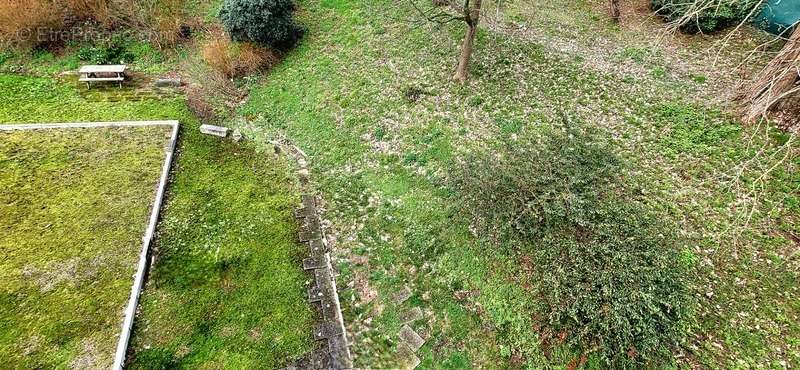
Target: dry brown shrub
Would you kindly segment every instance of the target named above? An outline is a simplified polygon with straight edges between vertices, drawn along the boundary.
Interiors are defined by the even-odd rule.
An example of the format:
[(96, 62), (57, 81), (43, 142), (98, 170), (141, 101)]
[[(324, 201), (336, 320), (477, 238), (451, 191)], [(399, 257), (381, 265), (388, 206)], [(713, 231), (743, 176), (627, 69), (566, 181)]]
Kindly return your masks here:
[(233, 73), (233, 62), (231, 52), (232, 44), (230, 40), (223, 35), (217, 34), (213, 34), (208, 41), (205, 42), (203, 46), (202, 53), (203, 58), (213, 70), (222, 75), (228, 77), (232, 77)]
[(24, 48), (37, 47), (43, 40), (38, 40), (36, 36), (39, 29), (45, 28), (54, 33), (62, 31), (80, 22), (88, 21), (105, 30), (121, 28), (138, 32), (161, 48), (175, 46), (180, 40), (180, 29), (183, 24), (191, 21), (185, 12), (186, 0), (0, 0), (0, 45)]
[(227, 78), (233, 78), (242, 77), (270, 67), (276, 63), (278, 59), (275, 53), (269, 50), (250, 43), (234, 43), (223, 33), (218, 32), (210, 34), (209, 40), (204, 44), (202, 53), (203, 58), (214, 71)]
[(180, 29), (182, 22), (180, 18), (164, 16), (166, 17), (160, 17), (156, 19), (150, 31), (150, 40), (157, 48), (165, 48), (175, 46), (180, 40)]
[(19, 47), (23, 48), (35, 46), (37, 43), (37, 36), (36, 32), (38, 28), (46, 27), (59, 28), (63, 26), (63, 17), (58, 11), (54, 11), (53, 7), (48, 5), (41, 1), (21, 0), (0, 0), (0, 44), (9, 47)]
[(175, 46), (180, 40), (180, 30), (182, 25), (194, 21), (185, 13), (185, 6), (186, 0), (120, 0), (132, 3), (127, 8), (134, 10), (127, 17), (131, 23), (128, 27), (147, 33), (147, 38), (156, 46), (160, 48), (165, 48)]
[(261, 47), (251, 43), (243, 43), (238, 45), (238, 48), (234, 65), (234, 76), (244, 76), (252, 74), (261, 70), (268, 69), (277, 63), (278, 59), (277, 55), (271, 50)]
[(68, 11), (65, 17), (73, 19), (65, 19), (65, 23), (71, 23), (70, 20), (83, 20), (92, 19), (107, 28), (112, 26), (115, 21), (114, 12), (112, 8), (115, 5), (122, 5), (122, 3), (131, 2), (125, 0), (119, 1), (119, 4), (109, 4), (110, 0), (58, 0), (55, 4)]

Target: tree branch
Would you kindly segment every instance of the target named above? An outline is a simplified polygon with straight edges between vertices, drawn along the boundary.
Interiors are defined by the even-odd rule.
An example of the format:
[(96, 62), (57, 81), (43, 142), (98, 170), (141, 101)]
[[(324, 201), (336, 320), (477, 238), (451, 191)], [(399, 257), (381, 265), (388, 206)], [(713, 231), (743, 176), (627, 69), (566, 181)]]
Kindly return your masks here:
[[(444, 11), (438, 9), (434, 7), (428, 10), (423, 9), (418, 5), (416, 0), (409, 0), (410, 3), (415, 10), (423, 17), (428, 21), (433, 23), (442, 24), (446, 24), (451, 22), (458, 21), (468, 22), (468, 17), (463, 17), (455, 16)], [(465, 1), (469, 4), (469, 0)]]

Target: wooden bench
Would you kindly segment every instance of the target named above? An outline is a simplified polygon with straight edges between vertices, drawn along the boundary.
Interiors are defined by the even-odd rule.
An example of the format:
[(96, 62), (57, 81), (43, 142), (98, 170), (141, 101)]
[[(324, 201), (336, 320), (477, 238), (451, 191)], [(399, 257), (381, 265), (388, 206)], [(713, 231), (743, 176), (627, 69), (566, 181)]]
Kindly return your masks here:
[(86, 83), (88, 88), (90, 88), (92, 82), (118, 82), (120, 89), (126, 77), (125, 73), (128, 67), (125, 65), (88, 65), (82, 67), (79, 71), (80, 76), (79, 81)]

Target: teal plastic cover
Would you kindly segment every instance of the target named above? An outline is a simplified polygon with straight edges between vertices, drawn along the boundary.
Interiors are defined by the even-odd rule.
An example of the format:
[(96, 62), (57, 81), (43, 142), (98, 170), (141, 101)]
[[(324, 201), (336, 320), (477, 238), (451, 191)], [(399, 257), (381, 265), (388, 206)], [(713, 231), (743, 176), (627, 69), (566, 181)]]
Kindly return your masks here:
[(794, 27), (800, 20), (800, 0), (767, 0), (760, 14), (753, 20), (757, 26), (769, 32), (776, 34), (784, 34), (788, 36), (788, 30)]

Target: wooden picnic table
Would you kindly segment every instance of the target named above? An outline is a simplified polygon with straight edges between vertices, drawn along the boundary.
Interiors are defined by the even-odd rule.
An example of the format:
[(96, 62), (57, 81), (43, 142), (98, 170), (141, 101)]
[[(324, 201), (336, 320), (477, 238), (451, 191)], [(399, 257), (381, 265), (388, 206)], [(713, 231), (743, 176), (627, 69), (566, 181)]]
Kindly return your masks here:
[(125, 73), (128, 68), (127, 65), (87, 65), (80, 68), (79, 73), (80, 75), (79, 82), (85, 82), (90, 89), (92, 82), (118, 82), (121, 89), (122, 84), (126, 77)]

